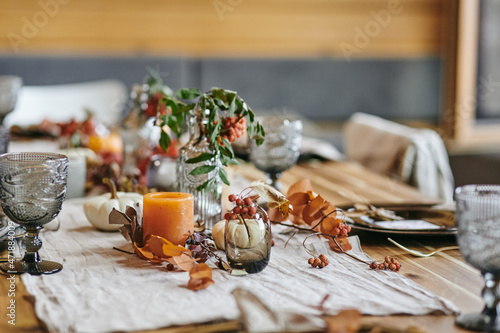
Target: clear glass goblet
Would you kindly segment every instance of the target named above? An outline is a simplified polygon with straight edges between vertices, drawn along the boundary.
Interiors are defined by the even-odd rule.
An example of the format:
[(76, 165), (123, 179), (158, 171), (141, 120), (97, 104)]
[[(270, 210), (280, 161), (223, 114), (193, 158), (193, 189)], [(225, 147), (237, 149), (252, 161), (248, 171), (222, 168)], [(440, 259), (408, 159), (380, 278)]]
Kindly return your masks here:
[(264, 128), (265, 134), (264, 142), (259, 146), (252, 139), (250, 153), (250, 157), (256, 168), (266, 173), (268, 178), (267, 183), (280, 191), (281, 186), (278, 180), (282, 173), (295, 165), (300, 154), (300, 149), (302, 138), (302, 131), (303, 125), (300, 119), (282, 116), (269, 116), (257, 118)]
[(457, 206), (456, 215), (456, 220), (458, 233), (457, 238), (461, 254), (468, 263), (480, 270), (485, 280), (485, 286), (482, 292), (485, 307), (481, 313), (464, 314), (457, 317), (455, 324), (469, 330), (485, 332), (500, 332), (500, 318), (498, 310), (498, 304), (500, 300), (500, 291), (499, 287), (500, 277), (500, 185), (467, 185), (456, 188), (455, 197)]
[(25, 248), (25, 254), (22, 260), (4, 263), (0, 269), (9, 274), (18, 274), (27, 273), (37, 275), (54, 273), (62, 270), (62, 265), (58, 263), (41, 259), (38, 252), (42, 246), (42, 242), (38, 235), (44, 224), (51, 222), (59, 213), (66, 194), (68, 166), (68, 158), (64, 155), (52, 153), (11, 153), (0, 155), (0, 193), (1, 203), (4, 213), (12, 220), (26, 229), (26, 235), (22, 241)]

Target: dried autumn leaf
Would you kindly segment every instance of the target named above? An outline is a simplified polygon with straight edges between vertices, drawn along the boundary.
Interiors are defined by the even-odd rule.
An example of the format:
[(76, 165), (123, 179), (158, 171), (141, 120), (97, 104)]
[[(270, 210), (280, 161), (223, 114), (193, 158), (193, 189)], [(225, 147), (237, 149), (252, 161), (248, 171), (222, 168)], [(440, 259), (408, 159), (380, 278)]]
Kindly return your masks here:
[(313, 192), (313, 188), (311, 183), (309, 179), (303, 179), (298, 181), (290, 186), (287, 192), (287, 196), (288, 198), (294, 193), (298, 193), (303, 192), (301, 193)]
[[(348, 251), (352, 249), (352, 245), (349, 242), (348, 238), (343, 236), (341, 237), (336, 237), (336, 240), (337, 242), (344, 251)], [(331, 249), (337, 252), (344, 252), (342, 251), (341, 251), (333, 239), (334, 238), (328, 237), (328, 241)]]
[(338, 228), (341, 222), (341, 221), (333, 217), (330, 216), (325, 218), (322, 222), (320, 226), (320, 232), (326, 234), (335, 236), (339, 233), (335, 234), (335, 228)]
[(263, 200), (267, 202), (269, 208), (277, 208), (282, 215), (282, 218), (285, 219), (289, 216), (290, 212), (293, 208), (288, 199), (282, 193), (278, 191), (274, 188), (266, 184), (259, 180), (252, 182), (249, 188), (253, 189)]
[(146, 240), (146, 245), (150, 247), (151, 252), (157, 256), (158, 257), (165, 257), (163, 250), (163, 244), (167, 244), (167, 240), (159, 236), (155, 235), (151, 235), (147, 241)]
[(167, 240), (168, 243), (163, 244), (162, 248), (164, 256), (169, 256), (173, 257), (175, 256), (179, 256), (184, 253), (190, 251), (185, 248), (179, 245), (175, 245), (168, 241)]
[(215, 282), (212, 279), (212, 270), (208, 265), (204, 263), (200, 263), (194, 267), (189, 271), (190, 279), (188, 283), (187, 288), (194, 291), (206, 288)]
[(293, 223), (298, 224), (306, 224), (302, 217), (304, 208), (307, 206), (314, 197), (311, 190), (307, 192), (300, 192), (294, 193), (288, 196), (288, 200), (289, 199), (294, 208), (291, 214), (290, 219)]
[(312, 225), (318, 223), (320, 219), (329, 212), (324, 212), (332, 205), (318, 194), (304, 209), (302, 216), (304, 221), (309, 225)]
[(133, 246), (135, 254), (140, 258), (144, 260), (150, 261), (154, 263), (160, 263), (163, 261), (162, 260), (153, 254), (150, 250), (149, 246), (139, 247), (137, 243), (134, 242)]
[(174, 256), (167, 261), (172, 264), (177, 265), (181, 270), (185, 271), (189, 271), (196, 266), (196, 262), (195, 261), (190, 254), (184, 252), (178, 256)]
[(354, 333), (358, 332), (361, 328), (361, 313), (357, 310), (341, 310), (337, 315), (329, 317), (325, 319), (327, 327), (327, 333)]

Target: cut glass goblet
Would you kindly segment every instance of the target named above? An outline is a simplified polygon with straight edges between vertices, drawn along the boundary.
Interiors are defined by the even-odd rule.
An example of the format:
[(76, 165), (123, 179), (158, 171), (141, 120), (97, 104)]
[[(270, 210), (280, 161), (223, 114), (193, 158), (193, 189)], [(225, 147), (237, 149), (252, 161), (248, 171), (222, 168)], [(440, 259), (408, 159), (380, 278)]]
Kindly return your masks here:
[(26, 228), (26, 235), (22, 241), (25, 248), (25, 254), (22, 260), (4, 263), (0, 269), (9, 274), (18, 274), (27, 273), (36, 275), (54, 273), (62, 270), (62, 265), (52, 261), (42, 260), (38, 253), (42, 246), (42, 242), (38, 234), (45, 224), (51, 221), (59, 214), (66, 192), (68, 167), (68, 159), (65, 155), (50, 153), (11, 153), (0, 155), (0, 192), (1, 204), (4, 212), (11, 220)]
[(500, 332), (500, 318), (498, 310), (498, 306), (500, 299), (500, 291), (499, 287), (500, 277), (500, 185), (466, 185), (456, 189), (455, 194), (457, 206), (456, 215), (456, 220), (458, 233), (457, 238), (461, 254), (468, 263), (480, 270), (485, 280), (485, 284), (482, 295), (485, 306), (481, 313), (464, 314), (457, 317), (456, 324), (469, 330), (485, 332)]

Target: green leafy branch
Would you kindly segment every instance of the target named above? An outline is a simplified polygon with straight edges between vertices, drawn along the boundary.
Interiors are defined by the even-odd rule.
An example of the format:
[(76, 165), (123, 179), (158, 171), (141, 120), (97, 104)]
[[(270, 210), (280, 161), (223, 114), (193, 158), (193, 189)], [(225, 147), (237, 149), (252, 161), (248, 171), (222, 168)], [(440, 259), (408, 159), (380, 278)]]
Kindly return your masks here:
[[(201, 109), (199, 121), (203, 124), (202, 129), (213, 153), (203, 153), (186, 161), (186, 163), (197, 163), (219, 159), (223, 166), (234, 165), (238, 164), (234, 151), (229, 140), (222, 136), (224, 130), (223, 123), (226, 116), (237, 117), (238, 122), (242, 118), (246, 118), (246, 129), (250, 139), (255, 140), (259, 146), (264, 140), (265, 133), (261, 124), (255, 121), (255, 114), (242, 98), (233, 91), (220, 88), (212, 88), (209, 92), (201, 93), (197, 88), (179, 89), (173, 97), (166, 97), (162, 100), (171, 111), (161, 117), (161, 125), (163, 130), (166, 125), (175, 135), (180, 136), (183, 126), (184, 114), (196, 108)], [(226, 171), (216, 163), (213, 165), (204, 165), (195, 168), (189, 173), (194, 176), (205, 174), (217, 170), (216, 177), (208, 179), (196, 189), (210, 191), (214, 189), (219, 179), (226, 185), (230, 184)], [(165, 151), (171, 143), (170, 135), (166, 131), (162, 130), (159, 145)], [(191, 101), (197, 99), (197, 103), (186, 103), (183, 101)]]

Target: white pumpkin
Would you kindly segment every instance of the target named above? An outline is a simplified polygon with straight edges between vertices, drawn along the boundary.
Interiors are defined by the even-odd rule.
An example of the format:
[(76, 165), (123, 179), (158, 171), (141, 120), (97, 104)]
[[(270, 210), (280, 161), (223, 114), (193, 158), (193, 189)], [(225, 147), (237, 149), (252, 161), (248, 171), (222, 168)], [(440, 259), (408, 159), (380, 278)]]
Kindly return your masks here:
[(214, 241), (217, 248), (217, 249), (221, 250), (225, 250), (225, 242), (224, 237), (226, 220), (222, 220), (218, 222), (212, 227), (212, 237)]
[(85, 215), (90, 223), (99, 230), (106, 231), (114, 231), (119, 229), (123, 225), (117, 224), (109, 224), (109, 214), (114, 208), (122, 212), (125, 212), (127, 206), (132, 206), (138, 202), (142, 210), (143, 195), (133, 192), (117, 192), (114, 183), (111, 187), (111, 192), (107, 193), (88, 199), (83, 206)]

